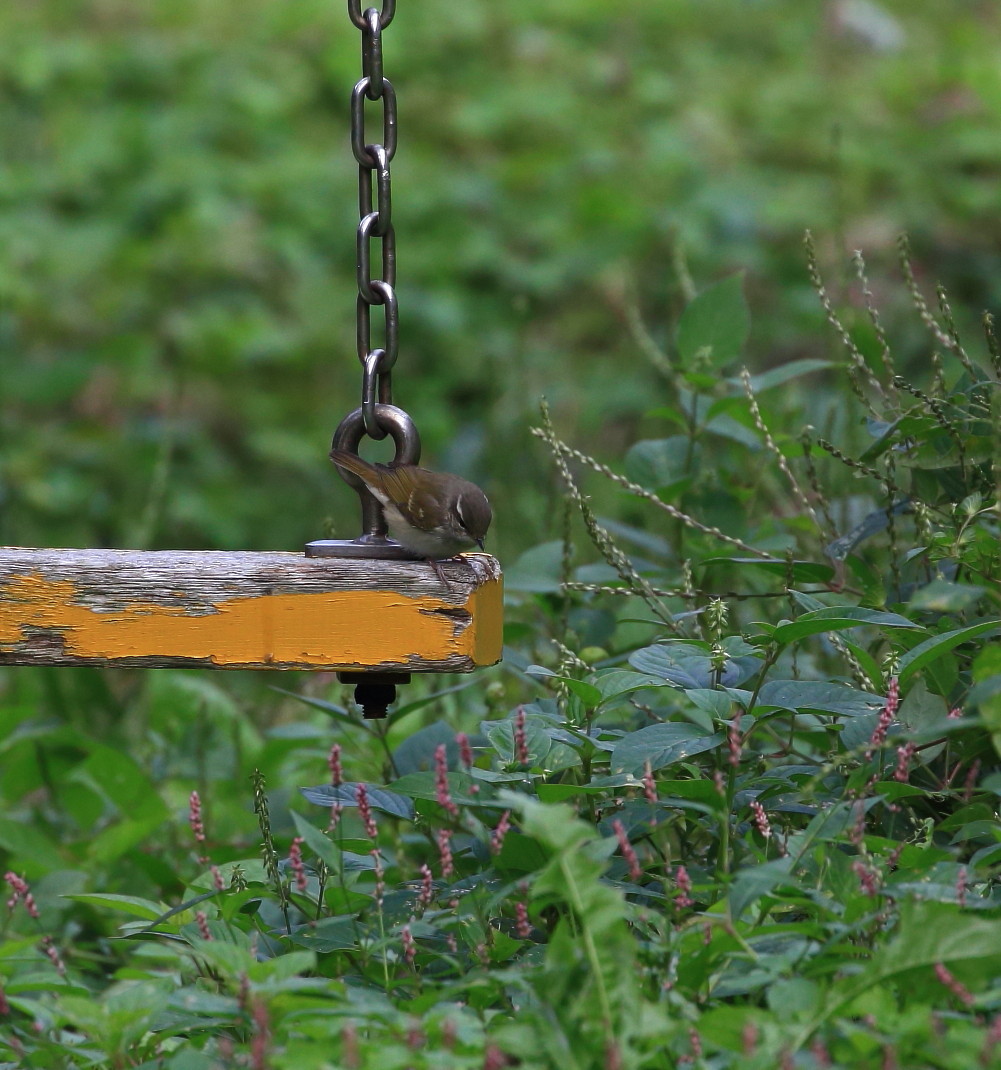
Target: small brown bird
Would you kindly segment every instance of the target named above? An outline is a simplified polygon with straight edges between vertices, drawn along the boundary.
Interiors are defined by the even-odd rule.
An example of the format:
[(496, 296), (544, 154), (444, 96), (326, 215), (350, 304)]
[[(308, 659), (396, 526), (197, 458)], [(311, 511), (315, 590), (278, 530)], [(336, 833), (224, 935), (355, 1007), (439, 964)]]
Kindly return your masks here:
[(382, 506), (389, 532), (396, 541), (415, 554), (431, 561), (451, 557), (477, 546), (481, 549), (492, 518), (492, 509), (483, 491), (473, 483), (448, 473), (439, 473), (414, 465), (387, 465), (371, 463), (350, 452), (334, 449), (329, 455), (336, 465), (358, 476)]

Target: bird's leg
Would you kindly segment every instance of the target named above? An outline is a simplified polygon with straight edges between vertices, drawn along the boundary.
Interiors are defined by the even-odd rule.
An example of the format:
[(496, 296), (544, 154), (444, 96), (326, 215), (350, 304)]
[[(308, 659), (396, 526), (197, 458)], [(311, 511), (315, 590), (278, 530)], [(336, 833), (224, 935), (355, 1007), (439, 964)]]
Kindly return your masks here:
[(440, 561), (432, 558), (427, 558), (427, 561), (431, 566), (435, 572), (438, 578), (445, 587), (450, 587), (449, 582), (442, 569)]

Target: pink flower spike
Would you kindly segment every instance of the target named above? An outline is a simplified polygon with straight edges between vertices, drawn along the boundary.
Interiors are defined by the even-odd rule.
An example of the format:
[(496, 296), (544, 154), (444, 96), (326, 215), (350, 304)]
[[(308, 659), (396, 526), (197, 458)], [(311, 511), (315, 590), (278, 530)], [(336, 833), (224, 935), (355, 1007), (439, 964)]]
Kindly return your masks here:
[(377, 840), (377, 828), (368, 798), (367, 789), (365, 783), (358, 783), (356, 791), (356, 803), (367, 837), (373, 841)]
[(697, 1060), (702, 1057), (703, 1051), (701, 1041), (699, 1034), (694, 1027), (690, 1027), (689, 1032), (689, 1039), (693, 1055)]
[(852, 863), (852, 869), (858, 878), (860, 883), (860, 888), (865, 895), (873, 898), (877, 896), (878, 890), (877, 874), (871, 869), (860, 859), (856, 858)]
[(411, 930), (409, 925), (404, 925), (401, 931), (401, 938), (403, 946), (405, 960), (408, 964), (412, 965), (416, 956), (417, 950)]
[(750, 802), (750, 807), (752, 811), (754, 822), (759, 832), (766, 841), (772, 837), (772, 829), (768, 817), (762, 804), (755, 799)]
[(45, 936), (42, 941), (41, 947), (44, 952), (60, 976), (66, 977), (66, 968), (64, 963), (50, 936)]
[(832, 1066), (831, 1056), (822, 1040), (819, 1037), (814, 1039), (810, 1049), (819, 1070), (824, 1070)]
[(458, 1038), (456, 1024), (450, 1019), (445, 1019), (441, 1028), (441, 1041), (442, 1045), (446, 1050), (450, 1051), (454, 1049)]
[(504, 811), (491, 838), (491, 852), (498, 855), (502, 849), (504, 840), (510, 828), (510, 811)]
[(452, 834), (450, 830), (444, 829), (439, 830), (437, 838), (443, 878), (447, 880), (454, 874), (454, 862), (450, 844)]
[(529, 919), (527, 904), (522, 900), (515, 902), (516, 930), (519, 938), (525, 940), (530, 939), (532, 928)]
[(961, 708), (957, 707), (950, 710), (947, 715), (947, 719), (961, 719), (963, 716), (963, 712)]
[(431, 905), (434, 893), (433, 878), (431, 870), (426, 864), (422, 864), (420, 869), (421, 877), (421, 886), (416, 905), (422, 911), (426, 910)]
[(341, 746), (335, 743), (331, 748), (328, 757), (328, 768), (330, 772), (332, 786), (336, 787), (340, 787), (343, 782), (343, 774), (341, 756)]
[(513, 737), (514, 741), (515, 760), (522, 765), (527, 765), (530, 761), (530, 753), (528, 748), (526, 726), (526, 716), (524, 707), (519, 706), (515, 716)]
[(23, 900), (25, 909), (29, 916), (35, 920), (40, 920), (40, 914), (29, 885), (25, 880), (12, 871), (4, 873), (4, 879), (12, 889), (12, 894), (7, 901), (8, 910), (14, 910), (18, 903)]
[(254, 1031), (251, 1041), (250, 1064), (252, 1070), (267, 1070), (271, 1036), (270, 1027), (270, 1020), (266, 1004), (261, 1000), (255, 1000), (252, 1009), (252, 1016), (254, 1027)]
[(935, 963), (934, 970), (937, 980), (950, 991), (954, 997), (966, 1006), (971, 1006), (975, 1003), (975, 999), (971, 992), (953, 975), (943, 963)]
[(495, 1044), (490, 1044), (485, 1051), (483, 1065), (483, 1070), (503, 1070), (507, 1065), (507, 1059), (501, 1050)]
[(464, 732), (458, 732), (455, 738), (459, 751), (461, 763), (468, 769), (474, 765), (474, 756), (468, 735)]
[(642, 780), (645, 797), (649, 803), (656, 804), (659, 798), (655, 780), (653, 775), (651, 762), (647, 760), (644, 765), (644, 771)]
[(968, 873), (966, 867), (961, 867), (957, 875), (956, 888), (957, 902), (964, 909), (967, 905)]
[(880, 712), (877, 723), (864, 756), (867, 761), (871, 759), (873, 755), (885, 742), (889, 728), (892, 724), (898, 710), (900, 701), (898, 677), (894, 676), (889, 681), (885, 706)]
[(290, 867), (293, 873), (297, 890), (301, 895), (306, 893), (308, 885), (301, 847), (304, 841), (302, 837), (296, 836), (290, 846), (289, 853)]
[(674, 902), (677, 907), (684, 909), (694, 905), (694, 901), (690, 896), (692, 889), (692, 883), (686, 869), (683, 865), (679, 865), (675, 875), (675, 882), (677, 890), (674, 898)]
[(740, 727), (741, 720), (743, 713), (742, 709), (738, 708), (734, 714), (731, 721), (728, 732), (728, 740), (729, 762), (731, 766), (735, 767), (739, 766), (742, 753), (742, 737)]
[(894, 777), (898, 781), (904, 783), (908, 782), (910, 764), (916, 751), (916, 746), (913, 742), (909, 741), (902, 746), (897, 748), (897, 755), (898, 759)]
[(218, 866), (214, 865), (211, 868), (214, 889), (218, 892), (224, 891), (225, 887), (223, 876)]
[(381, 910), (383, 904), (385, 889), (384, 869), (382, 864), (382, 860), (378, 849), (373, 849), (370, 854), (374, 861), (374, 867), (373, 871), (375, 878), (374, 892), (373, 896), (377, 909)]
[(200, 852), (198, 861), (202, 863), (207, 863), (208, 859), (204, 854), (204, 846), (206, 839), (203, 821), (201, 801), (198, 791), (192, 791), (189, 798), (189, 824)]
[(459, 810), (451, 796), (448, 780), (447, 757), (447, 752), (445, 744), (439, 744), (435, 752), (435, 769), (436, 801), (454, 818), (459, 816)]
[(639, 863), (637, 855), (629, 840), (625, 829), (621, 821), (615, 820), (612, 826), (619, 844), (620, 852), (628, 865), (630, 879), (634, 881), (641, 880), (643, 873), (642, 868)]
[(211, 941), (213, 937), (208, 924), (208, 920), (205, 912), (198, 910), (195, 915), (197, 924), (201, 938), (206, 941)]
[(987, 1029), (983, 1048), (981, 1052), (980, 1059), (983, 1066), (989, 1066), (996, 1050), (1001, 1043), (1001, 1013), (995, 1016), (990, 1025)]
[(981, 768), (981, 759), (977, 758), (972, 762), (965, 779), (962, 796), (962, 800), (965, 804), (969, 802), (977, 786), (979, 776)]

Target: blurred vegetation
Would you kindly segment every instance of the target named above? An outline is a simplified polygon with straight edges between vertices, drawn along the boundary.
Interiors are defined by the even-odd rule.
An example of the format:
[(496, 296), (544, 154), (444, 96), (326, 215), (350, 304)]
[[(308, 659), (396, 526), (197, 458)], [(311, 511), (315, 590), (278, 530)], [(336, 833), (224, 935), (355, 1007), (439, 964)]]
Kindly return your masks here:
[[(821, 253), (837, 275), (856, 246), (865, 248), (875, 282), (892, 278), (894, 235), (910, 231), (919, 272), (948, 281), (955, 304), (974, 314), (998, 304), (996, 188), (1001, 161), (1001, 14), (995, 5), (723, 0), (616, 5), (600, 0), (455, 4), (402, 2), (385, 42), (387, 71), (400, 93), (401, 145), (394, 167), (403, 341), (396, 393), (424, 433), (426, 461), (480, 479), (498, 504), (496, 549), (507, 559), (558, 529), (549, 507), (553, 475), (526, 431), (540, 395), (548, 395), (559, 431), (600, 456), (615, 456), (640, 434), (658, 381), (623, 324), (635, 305), (663, 342), (684, 302), (686, 268), (701, 286), (742, 266), (755, 324), (748, 362), (756, 372), (793, 357), (833, 353), (804, 271), (801, 238), (807, 225), (824, 238)], [(356, 533), (356, 508), (324, 457), (332, 428), (357, 399), (360, 378), (353, 352), (355, 170), (347, 142), (347, 95), (359, 72), (358, 35), (334, 0), (41, 0), (0, 10), (0, 541), (14, 544), (290, 548), (329, 531)], [(905, 359), (928, 348), (908, 317), (897, 336)], [(877, 295), (889, 323), (907, 296), (892, 290)]]

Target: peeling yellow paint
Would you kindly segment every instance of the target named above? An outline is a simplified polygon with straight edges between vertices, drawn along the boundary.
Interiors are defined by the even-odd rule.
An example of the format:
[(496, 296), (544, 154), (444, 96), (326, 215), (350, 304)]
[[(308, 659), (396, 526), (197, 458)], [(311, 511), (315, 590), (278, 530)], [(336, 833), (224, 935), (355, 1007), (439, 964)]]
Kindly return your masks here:
[(282, 664), (330, 667), (378, 666), (388, 662), (435, 661), (458, 655), (478, 664), (491, 664), (501, 656), (501, 583), (493, 580), (477, 590), (463, 608), (475, 618), (469, 627), (444, 611), (457, 609), (434, 597), (411, 598), (393, 591), (361, 590), (257, 596), (219, 601), (212, 613), (193, 615), (183, 608), (139, 601), (119, 610), (100, 612), (83, 604), (74, 583), (32, 575), (13, 578), (0, 588), (0, 651), (10, 650), (37, 629), (60, 636), (68, 657), (111, 661), (140, 657), (186, 658), (222, 667), (252, 664)]
[(503, 648), (503, 583), (501, 579), (488, 581), (474, 591), (467, 607), (472, 615), (472, 624), (468, 630), (471, 640), (470, 652), (473, 662), (477, 665), (493, 665), (501, 659)]

